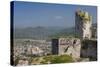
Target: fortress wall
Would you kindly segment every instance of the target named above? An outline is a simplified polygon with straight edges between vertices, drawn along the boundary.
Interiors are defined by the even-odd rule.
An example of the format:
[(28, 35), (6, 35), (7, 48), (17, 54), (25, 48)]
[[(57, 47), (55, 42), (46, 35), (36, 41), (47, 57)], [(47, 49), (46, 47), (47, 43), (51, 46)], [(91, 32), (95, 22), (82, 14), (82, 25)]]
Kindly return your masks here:
[(81, 52), (81, 57), (86, 58), (88, 58), (88, 56), (90, 60), (97, 60), (97, 40), (84, 40), (82, 41)]

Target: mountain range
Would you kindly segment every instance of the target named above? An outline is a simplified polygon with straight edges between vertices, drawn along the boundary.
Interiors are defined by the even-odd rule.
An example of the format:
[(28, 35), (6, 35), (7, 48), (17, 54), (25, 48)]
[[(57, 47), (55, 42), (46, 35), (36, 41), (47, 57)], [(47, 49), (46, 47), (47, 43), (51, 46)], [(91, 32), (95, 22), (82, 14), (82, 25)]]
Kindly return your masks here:
[[(14, 28), (14, 38), (22, 39), (20, 38), (25, 39), (48, 39), (62, 36), (65, 37), (70, 36), (74, 36), (75, 34), (75, 27), (68, 27), (70, 28), (64, 27), (60, 27), (54, 26), (56, 27), (48, 27), (38, 26), (36, 27), (32, 27), (18, 28)], [(97, 28), (97, 24), (95, 23), (91, 26), (94, 26), (91, 28)]]
[(18, 39), (23, 38), (36, 39), (46, 39), (53, 36), (54, 38), (55, 35), (58, 36), (62, 35), (63, 33), (63, 35), (73, 33), (74, 31), (74, 27), (69, 28), (61, 27), (45, 27), (40, 26), (36, 27), (32, 27), (20, 28), (15, 28), (14, 31), (14, 38), (20, 38)]

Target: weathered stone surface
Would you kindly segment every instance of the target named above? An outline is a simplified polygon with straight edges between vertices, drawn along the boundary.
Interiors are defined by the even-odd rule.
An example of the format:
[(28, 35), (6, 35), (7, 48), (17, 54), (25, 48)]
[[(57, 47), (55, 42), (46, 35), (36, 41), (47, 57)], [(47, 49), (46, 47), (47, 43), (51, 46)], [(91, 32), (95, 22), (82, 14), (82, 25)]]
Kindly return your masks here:
[(60, 39), (56, 39), (55, 42), (54, 40), (52, 45), (53, 49), (52, 47), (52, 53), (55, 54), (61, 55), (66, 54), (72, 56), (74, 58), (89, 58), (89, 60), (97, 60), (97, 40), (93, 39), (89, 40), (81, 40), (77, 38), (58, 38)]
[(97, 40), (85, 40), (82, 42), (81, 53), (81, 57), (88, 58), (91, 60), (97, 60)]
[(75, 15), (75, 27), (77, 36), (78, 36), (83, 39), (90, 39), (92, 35), (92, 29), (91, 31), (92, 23), (92, 17), (87, 13), (89, 12), (77, 11)]
[[(53, 41), (52, 48), (53, 46), (52, 53), (55, 54), (61, 55), (66, 54), (72, 56), (74, 58), (80, 58), (80, 56), (81, 44), (80, 39), (76, 38), (61, 38), (59, 39), (57, 40), (59, 41)], [(58, 52), (57, 53), (57, 51), (58, 51)]]

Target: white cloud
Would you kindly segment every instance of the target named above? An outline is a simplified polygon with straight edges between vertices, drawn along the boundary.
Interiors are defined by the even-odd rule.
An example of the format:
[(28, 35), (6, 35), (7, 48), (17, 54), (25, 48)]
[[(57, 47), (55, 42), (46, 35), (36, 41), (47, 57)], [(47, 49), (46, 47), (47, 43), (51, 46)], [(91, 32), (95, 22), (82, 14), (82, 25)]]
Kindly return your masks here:
[(63, 17), (61, 16), (55, 16), (55, 19), (63, 19)]

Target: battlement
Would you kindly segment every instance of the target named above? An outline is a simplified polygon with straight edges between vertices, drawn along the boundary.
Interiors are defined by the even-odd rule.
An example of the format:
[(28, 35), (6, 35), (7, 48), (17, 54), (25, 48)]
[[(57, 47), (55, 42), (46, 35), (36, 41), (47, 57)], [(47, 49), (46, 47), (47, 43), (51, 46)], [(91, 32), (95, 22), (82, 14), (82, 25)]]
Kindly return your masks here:
[(93, 17), (89, 15), (88, 12), (80, 11), (78, 11), (76, 12), (77, 16), (78, 16), (82, 19), (80, 20), (85, 20), (90, 21), (92, 18)]

